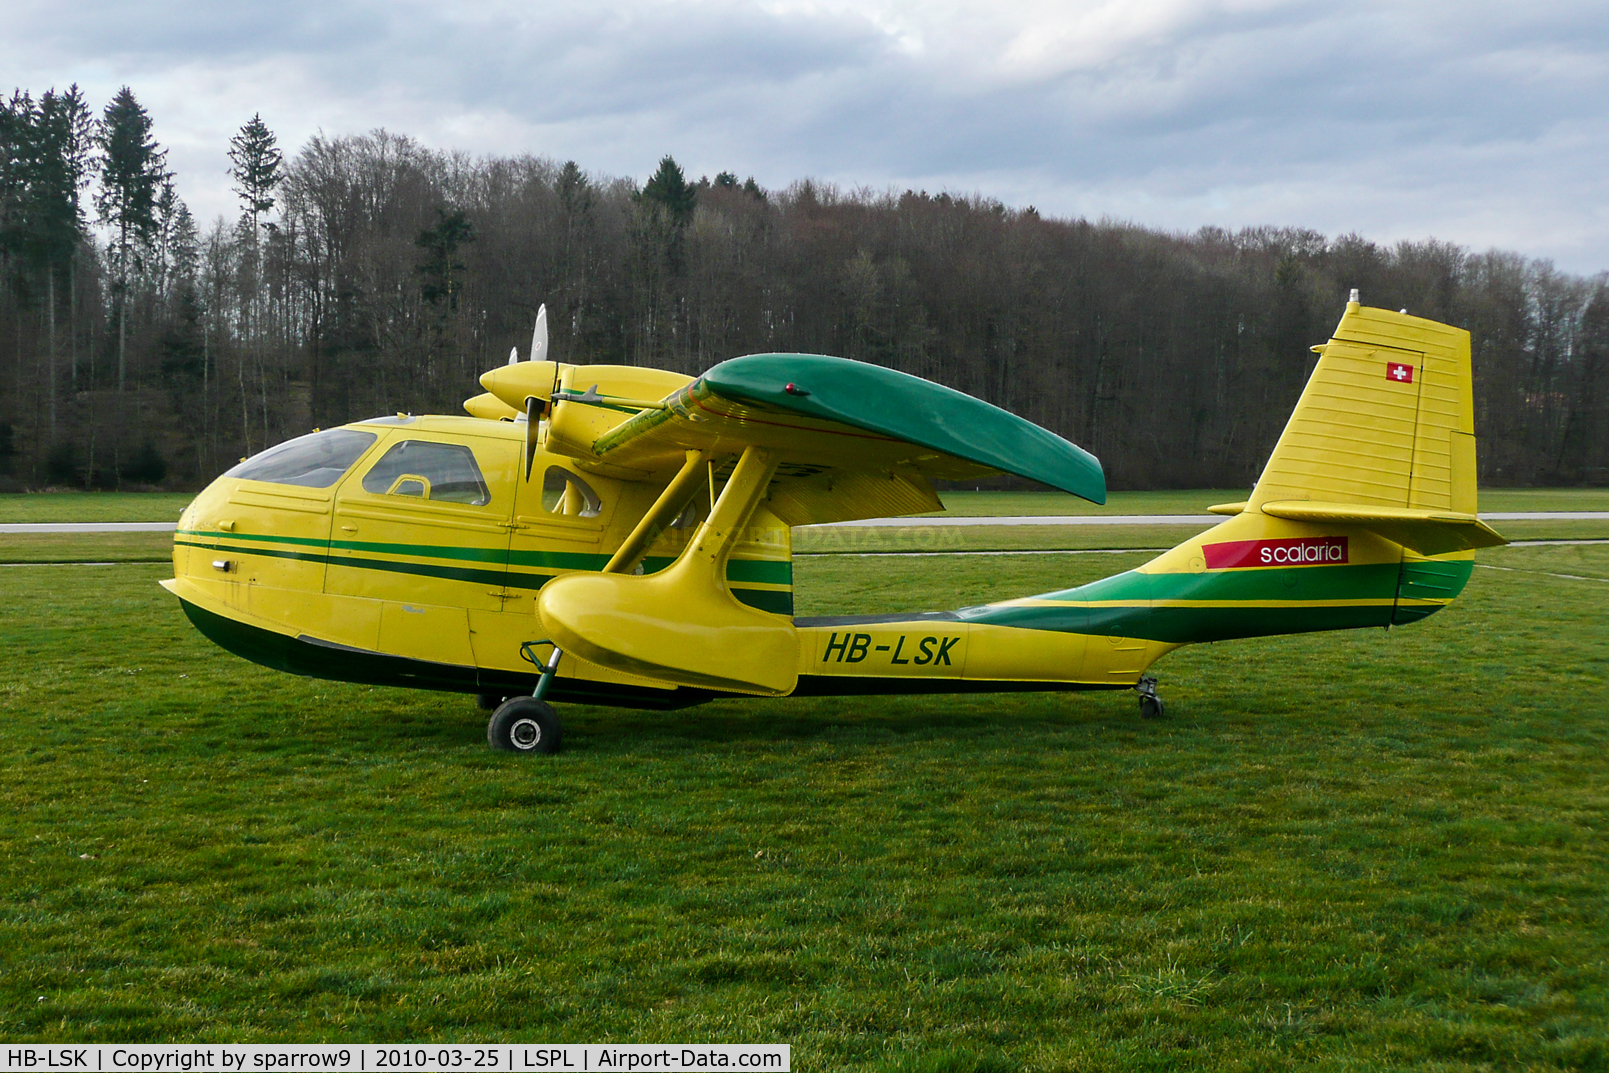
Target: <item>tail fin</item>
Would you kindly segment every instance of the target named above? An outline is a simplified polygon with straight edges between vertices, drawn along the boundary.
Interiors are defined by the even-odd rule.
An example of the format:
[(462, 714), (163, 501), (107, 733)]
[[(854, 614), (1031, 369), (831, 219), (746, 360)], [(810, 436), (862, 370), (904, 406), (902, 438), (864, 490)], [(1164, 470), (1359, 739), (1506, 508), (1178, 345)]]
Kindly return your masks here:
[(961, 623), (1104, 637), (1107, 643), (1087, 643), (1074, 681), (1097, 686), (1134, 685), (1151, 662), (1180, 645), (1246, 637), (1409, 624), (1433, 613), (1458, 597), (1473, 571), (1473, 548), (1505, 542), (1476, 518), (1475, 454), (1469, 336), (1462, 330), (1400, 313), (1362, 307), (1353, 299), (1318, 363), (1249, 501), (1210, 508), (1232, 517), (1131, 571), (1072, 589), (957, 611)]
[(1353, 299), (1329, 343), (1314, 348), (1320, 359), (1245, 508), (1274, 518), (1359, 526), (1427, 556), (1502, 544), (1503, 539), (1478, 520), (1470, 342), (1467, 331), (1424, 319), (1361, 306)]
[(1174, 619), (1177, 627), (1161, 639), (1178, 642), (1266, 634), (1405, 624), (1427, 616), (1457, 597), (1470, 576), (1474, 549), (1507, 542), (1476, 517), (1476, 458), (1469, 334), (1461, 329), (1401, 313), (1362, 307), (1353, 297), (1330, 342), (1316, 348), (1320, 359), (1248, 502), (1211, 508), (1234, 517), (1139, 568), (1151, 583), (1153, 624)]

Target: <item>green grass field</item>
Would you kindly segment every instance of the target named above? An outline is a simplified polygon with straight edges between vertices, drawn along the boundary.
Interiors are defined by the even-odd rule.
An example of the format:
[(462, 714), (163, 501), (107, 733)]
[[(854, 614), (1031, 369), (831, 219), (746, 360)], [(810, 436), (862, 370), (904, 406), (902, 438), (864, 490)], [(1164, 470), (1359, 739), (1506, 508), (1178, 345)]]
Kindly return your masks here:
[[(538, 760), (489, 753), (472, 699), (311, 681), (267, 672), (209, 646), (156, 585), (162, 565), (5, 567), (0, 701), (0, 1039), (789, 1041), (799, 1069), (975, 1070), (1602, 1069), (1609, 1065), (1609, 624), (1609, 547), (1577, 545), (1485, 551), (1465, 598), (1417, 627), (1186, 648), (1157, 665), (1169, 718), (1140, 722), (1131, 693), (723, 702), (673, 714), (567, 707), (567, 752)], [(1087, 581), (1142, 561), (1132, 553), (925, 558), (818, 557), (797, 564), (801, 614), (949, 607)]]
[[(1201, 514), (1211, 504), (1243, 500), (1247, 490), (1199, 490), (1191, 491), (1113, 492), (1102, 507), (1069, 495), (1053, 492), (944, 492), (941, 497), (949, 514), (982, 517), (1048, 515)], [(0, 523), (43, 522), (175, 521), (194, 495), (188, 493), (54, 493), (0, 494)], [(1483, 511), (1567, 510), (1572, 511), (1609, 510), (1609, 489), (1484, 489), (1480, 494)]]
[[(1202, 514), (1209, 505), (1246, 500), (1250, 489), (1128, 492), (1111, 492), (1106, 505), (1098, 506), (1069, 495), (1053, 492), (944, 492), (941, 497), (948, 513), (966, 516), (1005, 516), (1127, 514)], [(1514, 489), (1504, 488), (1482, 488), (1479, 494), (1480, 510), (1492, 512), (1548, 511), (1609, 511), (1609, 488)]]
[(1065, 515), (1076, 516), (1102, 515), (1203, 514), (1209, 505), (1244, 500), (1248, 493), (1244, 490), (1187, 490), (1180, 491), (1110, 492), (1106, 504), (1097, 505), (1068, 494), (1051, 491), (945, 491), (940, 496), (948, 514), (980, 517), (1001, 516)]
[(47, 493), (0, 494), (0, 523), (145, 522), (176, 522), (183, 510), (194, 497), (194, 493), (51, 492)]
[[(799, 556), (904, 552), (952, 553), (970, 551), (1111, 550), (1136, 548), (1165, 549), (1201, 532), (1203, 526), (1090, 526), (1009, 526), (846, 528), (795, 530), (793, 548)], [(165, 533), (118, 533), (110, 534), (0, 534), (0, 564), (38, 562), (163, 562), (171, 560), (172, 536)], [(1502, 522), (1501, 531), (1512, 540), (1556, 539), (1609, 539), (1609, 521), (1578, 521)]]
[[(798, 554), (1039, 550), (1050, 549), (1081, 550), (1170, 547), (1206, 528), (1199, 524), (1143, 526), (1012, 526), (814, 527), (795, 530), (793, 547)], [(1198, 512), (1207, 504), (1236, 497), (1230, 492), (1208, 490), (1193, 492), (1115, 493), (1105, 509), (1061, 494), (1000, 492), (946, 493), (945, 499), (957, 516), (986, 517), (1045, 514), (1157, 514)], [(189, 495), (121, 493), (51, 493), (26, 495), (0, 495), (0, 522), (175, 521)], [(162, 533), (123, 533), (115, 534), (0, 534), (0, 564), (35, 562), (160, 562), (171, 558), (171, 537)], [(1498, 490), (1483, 492), (1483, 502), (1489, 510), (1609, 510), (1609, 492), (1577, 489)], [(1609, 539), (1609, 520), (1499, 522), (1498, 529), (1510, 539)]]

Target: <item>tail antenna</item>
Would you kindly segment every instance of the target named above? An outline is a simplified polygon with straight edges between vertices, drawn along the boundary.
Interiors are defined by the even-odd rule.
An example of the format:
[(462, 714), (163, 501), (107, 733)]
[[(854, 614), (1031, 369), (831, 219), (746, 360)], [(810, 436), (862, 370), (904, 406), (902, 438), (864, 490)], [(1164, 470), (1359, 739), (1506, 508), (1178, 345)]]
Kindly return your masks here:
[(548, 351), (548, 332), (546, 306), (542, 303), (537, 315), (533, 332), (531, 348), (528, 360), (535, 361), (546, 360)]

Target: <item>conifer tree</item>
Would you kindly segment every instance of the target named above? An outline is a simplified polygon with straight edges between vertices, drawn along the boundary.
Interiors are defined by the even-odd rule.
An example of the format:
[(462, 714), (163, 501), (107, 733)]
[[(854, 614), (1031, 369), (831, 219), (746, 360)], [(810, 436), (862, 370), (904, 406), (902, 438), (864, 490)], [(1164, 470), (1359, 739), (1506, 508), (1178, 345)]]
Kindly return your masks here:
[(674, 227), (685, 228), (690, 223), (696, 206), (697, 188), (687, 182), (683, 170), (668, 154), (661, 161), (655, 173), (644, 186), (641, 195), (643, 201), (660, 205), (665, 209)]
[(180, 284), (194, 277), (199, 257), (199, 238), (194, 219), (169, 177), (163, 183), (156, 205), (155, 253), (156, 267), (155, 275), (160, 297), (165, 300), (171, 298)]
[[(683, 169), (667, 154), (636, 199), (648, 211), (644, 214), (642, 239), (645, 253), (654, 261), (661, 261), (672, 277), (682, 276), (686, 269), (686, 231), (694, 216), (698, 192), (697, 185), (687, 182)], [(658, 276), (660, 269), (657, 263), (649, 267), (650, 278)]]
[(127, 310), (131, 275), (143, 265), (144, 254), (148, 250), (156, 228), (156, 200), (161, 183), (169, 176), (165, 169), (165, 155), (151, 136), (152, 119), (125, 85), (104, 110), (98, 140), (101, 150), (101, 189), (95, 200), (101, 221), (115, 230), (112, 247), (118, 327), (118, 386), (120, 395), (125, 389), (127, 366), (126, 358)]
[[(268, 345), (263, 327), (261, 216), (274, 208), (276, 201), (275, 191), (283, 180), (283, 157), (275, 136), (261, 119), (260, 113), (256, 113), (231, 140), (228, 152), (230, 163), (229, 173), (235, 182), (233, 189), (243, 203), (242, 228), (245, 232), (245, 253), (242, 266), (242, 311), (245, 317), (244, 334), (249, 350), (255, 358), (256, 374), (261, 401), (265, 444), (268, 438), (268, 376), (265, 349)], [(236, 373), (241, 385), (244, 416), (244, 386), (246, 354), (243, 350)]]
[[(57, 280), (65, 268), (68, 295), (74, 291), (78, 250), (87, 235), (81, 193), (88, 186), (95, 168), (94, 153), (96, 122), (79, 87), (74, 83), (65, 94), (47, 91), (40, 101), (40, 228), (45, 265), (47, 315), (49, 339), (48, 357), (51, 431), (54, 440), (56, 420), (56, 348)], [(76, 380), (76, 324), (70, 321), (71, 379)]]
[(42, 308), (46, 329), (42, 389), (49, 417), (50, 441), (55, 441), (57, 423), (56, 326), (58, 276), (70, 266), (85, 230), (79, 194), (88, 181), (93, 120), (76, 85), (64, 94), (49, 89), (36, 101), (27, 92), (17, 91), (9, 102), (0, 102), (0, 251), (7, 255), (19, 299)]
[(33, 121), (34, 107), (31, 95), (18, 89), (9, 100), (0, 97), (0, 265), (9, 274), (24, 245), (26, 230), (26, 206), (30, 166), (33, 153)]
[(428, 254), (427, 259), (415, 269), (422, 278), (421, 294), (426, 303), (443, 304), (443, 313), (457, 311), (465, 264), (458, 259), (460, 247), (476, 239), (475, 227), (462, 209), (438, 207), (436, 227), (421, 232), (415, 245)]
[(232, 188), (245, 205), (245, 214), (251, 218), (251, 234), (254, 245), (258, 239), (259, 221), (262, 214), (272, 211), (276, 202), (275, 191), (282, 181), (283, 153), (277, 146), (277, 139), (262, 120), (259, 113), (254, 115), (231, 140), (228, 156), (231, 163), (230, 174), (236, 185)]

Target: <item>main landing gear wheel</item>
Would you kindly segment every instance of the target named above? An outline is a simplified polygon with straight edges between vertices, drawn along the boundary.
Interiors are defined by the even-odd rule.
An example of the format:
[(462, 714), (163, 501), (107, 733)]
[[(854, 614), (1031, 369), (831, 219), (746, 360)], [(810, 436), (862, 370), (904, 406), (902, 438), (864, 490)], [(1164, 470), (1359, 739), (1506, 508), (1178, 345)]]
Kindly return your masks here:
[(502, 703), (490, 718), (487, 729), (487, 741), (492, 748), (510, 752), (553, 754), (560, 750), (562, 738), (562, 725), (557, 715), (546, 702), (527, 696), (517, 696)]
[(1157, 693), (1157, 681), (1154, 676), (1143, 676), (1135, 688), (1139, 695), (1139, 704), (1140, 714), (1143, 719), (1159, 719), (1164, 717), (1165, 709), (1163, 702)]

